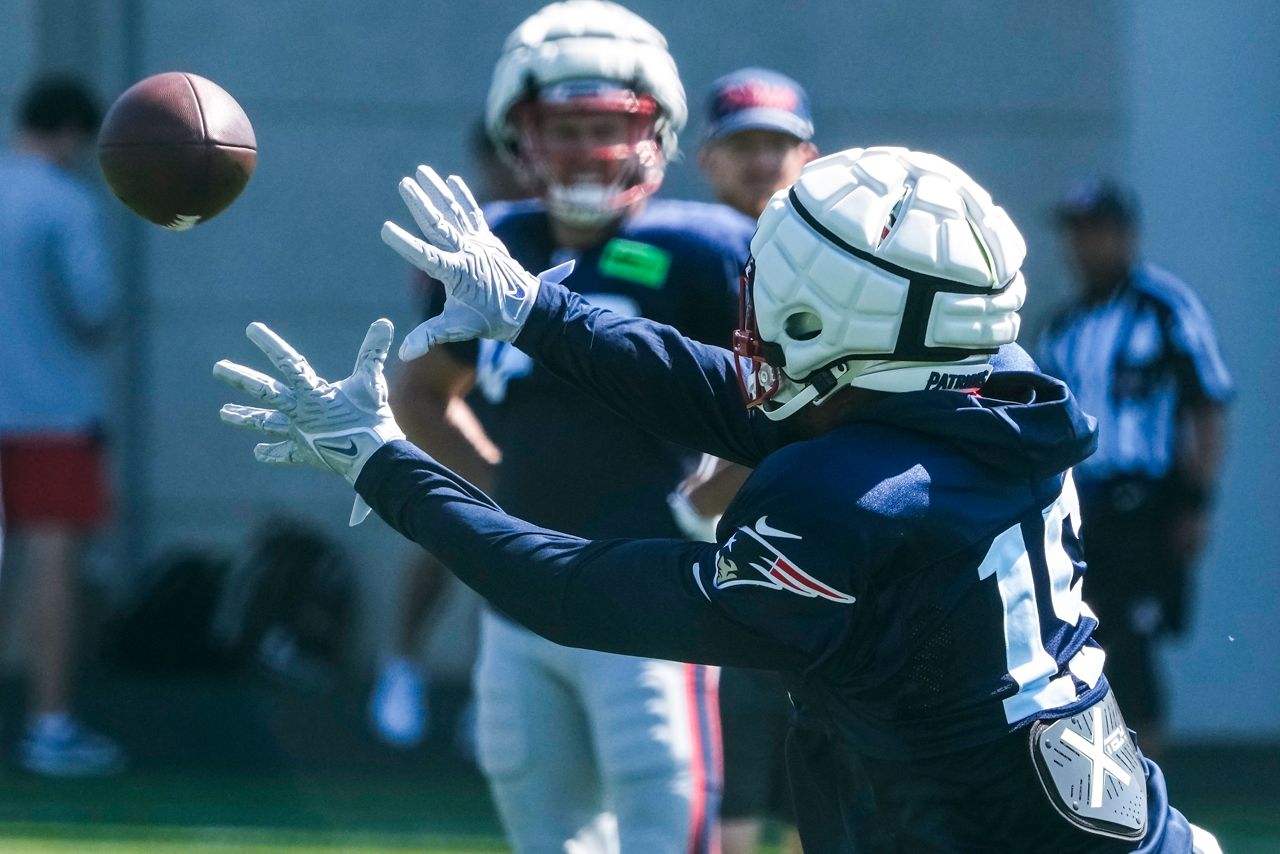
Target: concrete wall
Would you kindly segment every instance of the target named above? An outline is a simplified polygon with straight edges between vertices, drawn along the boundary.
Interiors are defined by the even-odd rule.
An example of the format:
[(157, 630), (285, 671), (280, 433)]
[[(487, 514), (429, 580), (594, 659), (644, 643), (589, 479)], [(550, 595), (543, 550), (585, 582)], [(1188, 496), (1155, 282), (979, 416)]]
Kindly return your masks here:
[[(386, 313), (405, 331), (415, 320), (403, 265), (377, 241), (378, 225), (387, 217), (405, 220), (393, 186), (418, 161), (465, 172), (464, 134), (478, 112), (502, 38), (537, 3), (386, 2), (382, 3), (117, 0), (110, 2), (16, 0), (0, 7), (0, 107), (8, 107), (17, 79), (50, 62), (49, 41), (68, 44), (113, 96), (130, 80), (163, 70), (188, 69), (217, 81), (240, 100), (254, 122), (260, 146), (259, 169), (243, 198), (219, 219), (179, 236), (140, 225), (113, 203), (112, 211), (132, 315), (122, 360), (138, 373), (122, 387), (120, 470), (127, 491), (121, 549), (140, 557), (182, 540), (232, 544), (268, 512), (291, 512), (338, 527), (346, 517), (349, 490), (319, 473), (269, 471), (251, 461), (249, 440), (219, 426), (214, 413), (226, 395), (207, 376), (216, 358), (259, 359), (241, 333), (248, 320), (264, 319), (309, 353), (322, 373), (343, 373), (367, 320)], [(1165, 130), (1134, 99), (1141, 79), (1130, 56), (1137, 41), (1153, 54), (1188, 31), (1174, 19), (1148, 32), (1135, 18), (1158, 18), (1161, 4), (1107, 0), (1064, 4), (917, 2), (810, 0), (787, 4), (717, 0), (681, 5), (646, 0), (631, 4), (667, 34), (690, 94), (695, 120), (683, 148), (693, 154), (703, 95), (714, 76), (748, 63), (774, 66), (803, 80), (813, 96), (820, 145), (828, 151), (856, 144), (897, 143), (934, 150), (961, 163), (1008, 208), (1028, 238), (1031, 326), (1066, 292), (1058, 252), (1044, 214), (1066, 181), (1083, 171), (1129, 167), (1134, 143)], [(365, 559), (363, 658), (383, 645), (405, 547), (375, 521), (343, 535)], [(669, 193), (706, 197), (689, 156), (669, 173)], [(1189, 687), (1178, 708), (1184, 730), (1200, 730), (1202, 695)], [(1261, 548), (1262, 536), (1224, 518), (1223, 537)], [(1273, 703), (1256, 708), (1249, 728), (1280, 729)], [(1244, 204), (1219, 211), (1230, 222), (1256, 217)], [(1249, 27), (1245, 21), (1225, 21), (1224, 34)], [(1153, 162), (1144, 176), (1160, 177), (1167, 164)], [(460, 650), (455, 633), (436, 652)], [(1250, 411), (1257, 425), (1271, 408)], [(1257, 278), (1239, 287), (1263, 289)]]
[(1275, 615), (1280, 599), (1276, 577), (1280, 530), (1272, 515), (1280, 505), (1280, 472), (1275, 422), (1280, 410), (1280, 385), (1273, 375), (1280, 358), (1276, 326), (1280, 318), (1280, 157), (1280, 53), (1280, 6), (1260, 0), (1222, 5), (1182, 1), (1140, 0), (1130, 9), (1126, 165), (1146, 204), (1145, 244), (1150, 257), (1180, 274), (1196, 287), (1216, 320), (1226, 358), (1239, 388), (1232, 414), (1230, 446), (1212, 546), (1202, 569), (1197, 620), (1188, 641), (1173, 649), (1166, 662), (1172, 678), (1174, 728), (1191, 733), (1280, 734), (1280, 629)]

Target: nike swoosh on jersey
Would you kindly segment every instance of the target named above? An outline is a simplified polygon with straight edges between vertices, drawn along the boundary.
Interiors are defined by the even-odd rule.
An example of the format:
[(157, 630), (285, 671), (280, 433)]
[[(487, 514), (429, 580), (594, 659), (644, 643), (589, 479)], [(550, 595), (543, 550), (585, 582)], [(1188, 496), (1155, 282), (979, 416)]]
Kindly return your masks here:
[(801, 540), (803, 538), (799, 535), (793, 534), (767, 525), (767, 516), (763, 516), (755, 523), (755, 531), (762, 536)]

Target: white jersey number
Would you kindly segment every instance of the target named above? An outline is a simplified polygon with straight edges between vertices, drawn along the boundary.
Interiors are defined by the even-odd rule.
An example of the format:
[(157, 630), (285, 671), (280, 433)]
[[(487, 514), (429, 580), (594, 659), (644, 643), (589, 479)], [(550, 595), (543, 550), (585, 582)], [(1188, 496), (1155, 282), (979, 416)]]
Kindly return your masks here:
[[(978, 570), (980, 580), (994, 575), (1004, 608), (1004, 637), (1008, 673), (1018, 686), (1018, 693), (1004, 700), (1006, 720), (1014, 724), (1040, 711), (1066, 705), (1078, 698), (1071, 675), (1058, 675), (1058, 664), (1044, 646), (1041, 617), (1054, 618), (1074, 627), (1082, 615), (1094, 617), (1081, 598), (1081, 585), (1072, 586), (1074, 567), (1064, 543), (1065, 522), (1071, 521), (1070, 536), (1078, 536), (1080, 529), (1079, 501), (1070, 472), (1066, 474), (1061, 494), (1043, 513), (1044, 535), (1041, 543), (1027, 544), (1022, 525), (1014, 525), (996, 537)], [(1097, 648), (1085, 647), (1069, 662), (1070, 671), (1092, 687), (1102, 670), (1102, 653)], [(1036, 563), (1048, 569), (1049, 610), (1036, 597)], [(1033, 561), (1030, 548), (1042, 549), (1043, 561)]]

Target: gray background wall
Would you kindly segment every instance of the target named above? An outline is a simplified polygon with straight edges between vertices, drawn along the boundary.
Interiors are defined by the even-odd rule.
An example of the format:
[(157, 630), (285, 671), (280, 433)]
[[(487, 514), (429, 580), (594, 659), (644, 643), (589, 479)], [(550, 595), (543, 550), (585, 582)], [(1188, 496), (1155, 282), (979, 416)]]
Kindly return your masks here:
[[(1174, 727), (1183, 736), (1280, 737), (1279, 591), (1272, 578), (1278, 542), (1271, 511), (1280, 504), (1272, 421), (1280, 410), (1269, 366), (1276, 363), (1277, 130), (1280, 12), (1263, 0), (1222, 5), (1176, 0), (1098, 0), (1077, 3), (802, 0), (788, 4), (715, 0), (682, 5), (646, 0), (629, 4), (667, 34), (696, 110), (715, 76), (747, 63), (776, 67), (805, 82), (813, 99), (823, 149), (889, 142), (933, 150), (962, 164), (1009, 210), (1029, 241), (1030, 328), (1066, 293), (1066, 279), (1046, 212), (1070, 178), (1097, 170), (1122, 175), (1146, 201), (1149, 254), (1193, 282), (1218, 320), (1226, 354), (1243, 392), (1233, 416), (1232, 448), (1194, 634), (1168, 657), (1175, 674)], [(537, 2), (378, 2), (131, 0), (3, 0), (0, 4), (0, 107), (7, 123), (15, 95), (39, 69), (68, 68), (89, 74), (107, 100), (145, 74), (180, 68), (212, 78), (237, 97), (253, 120), (261, 150), (258, 171), (244, 196), (221, 218), (177, 236), (136, 222), (113, 200), (107, 206), (129, 313), (118, 351), (117, 470), (125, 494), (104, 574), (124, 586), (142, 560), (177, 542), (235, 545), (266, 515), (284, 511), (331, 525), (361, 557), (363, 630), (357, 660), (368, 663), (384, 648), (407, 548), (375, 520), (347, 533), (348, 489), (320, 473), (270, 471), (251, 462), (249, 439), (219, 426), (214, 413), (226, 395), (208, 377), (215, 359), (257, 360), (241, 333), (248, 320), (265, 320), (309, 354), (323, 374), (344, 373), (367, 320), (386, 313), (403, 332), (415, 321), (405, 268), (377, 239), (380, 222), (402, 216), (394, 183), (419, 162), (466, 173), (465, 132), (480, 107), (501, 39)], [(457, 607), (433, 645), (442, 666), (463, 667), (471, 643)], [(691, 158), (699, 125), (696, 118), (667, 184), (669, 194), (706, 197)]]

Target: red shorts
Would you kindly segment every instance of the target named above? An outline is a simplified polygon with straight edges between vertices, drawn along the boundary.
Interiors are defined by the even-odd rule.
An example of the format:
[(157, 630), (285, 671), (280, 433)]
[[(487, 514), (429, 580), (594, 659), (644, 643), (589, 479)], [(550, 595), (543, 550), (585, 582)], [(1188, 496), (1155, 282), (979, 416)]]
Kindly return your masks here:
[(0, 437), (0, 494), (6, 526), (16, 529), (28, 524), (59, 523), (75, 527), (89, 528), (101, 523), (108, 514), (108, 506), (104, 452), (101, 440), (97, 437), (73, 433), (47, 433)]

